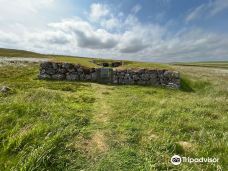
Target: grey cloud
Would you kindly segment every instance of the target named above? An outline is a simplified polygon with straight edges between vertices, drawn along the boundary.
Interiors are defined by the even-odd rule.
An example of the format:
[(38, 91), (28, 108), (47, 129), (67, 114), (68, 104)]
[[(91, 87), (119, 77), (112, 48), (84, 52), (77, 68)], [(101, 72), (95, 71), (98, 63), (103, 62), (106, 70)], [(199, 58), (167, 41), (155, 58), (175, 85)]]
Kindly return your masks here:
[(120, 48), (120, 52), (125, 53), (135, 53), (141, 51), (149, 46), (145, 44), (140, 40), (138, 39), (135, 39), (129, 42), (128, 43), (126, 46)]
[(67, 37), (61, 36), (62, 37), (55, 36), (50, 37), (46, 38), (46, 40), (48, 43), (62, 45), (69, 43), (70, 43), (70, 41)]
[(77, 38), (78, 46), (83, 48), (100, 49), (109, 49), (115, 47), (117, 45), (117, 41), (111, 38), (107, 38), (106, 40), (102, 40), (102, 38), (94, 35), (89, 35), (91, 36), (86, 35), (86, 33), (82, 31), (78, 30), (74, 30), (74, 32)]
[(78, 46), (82, 48), (93, 49), (110, 49), (115, 47), (118, 43), (118, 36), (112, 33), (111, 33), (104, 29), (97, 29), (91, 26), (92, 25), (88, 22), (84, 21), (80, 19), (77, 19), (73, 20), (67, 20), (60, 23), (54, 23), (50, 24), (50, 26), (58, 30), (60, 30), (66, 33), (67, 34), (71, 34), (71, 35), (75, 40), (76, 41)]
[(47, 30), (49, 31), (42, 32), (30, 33), (28, 37), (28, 38), (30, 42), (34, 42), (34, 44), (42, 44), (57, 45), (65, 45), (71, 42), (72, 40), (72, 36), (69, 34), (61, 31), (55, 30)]
[(19, 39), (17, 35), (13, 33), (7, 32), (9, 33), (4, 32), (0, 30), (0, 42), (4, 42), (6, 44), (13, 44), (18, 43)]
[(185, 30), (187, 31), (180, 33), (182, 34), (177, 34), (170, 38), (165, 40), (159, 45), (154, 47), (150, 47), (147, 52), (144, 53), (147, 54), (152, 54), (158, 58), (157, 60), (162, 62), (167, 61), (165, 62), (172, 61), (191, 61), (204, 60), (208, 60), (212, 58), (214, 58), (214, 60), (224, 59), (228, 60), (228, 50), (224, 47), (228, 46), (227, 35), (219, 35), (211, 33), (206, 33), (201, 30)]

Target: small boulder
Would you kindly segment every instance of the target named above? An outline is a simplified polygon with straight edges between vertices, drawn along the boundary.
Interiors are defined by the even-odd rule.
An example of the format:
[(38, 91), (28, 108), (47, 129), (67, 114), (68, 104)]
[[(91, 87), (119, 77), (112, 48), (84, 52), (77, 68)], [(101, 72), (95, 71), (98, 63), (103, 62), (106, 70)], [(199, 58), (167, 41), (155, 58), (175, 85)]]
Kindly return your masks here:
[(8, 86), (3, 86), (0, 90), (1, 93), (7, 93), (11, 91), (11, 88), (7, 87)]

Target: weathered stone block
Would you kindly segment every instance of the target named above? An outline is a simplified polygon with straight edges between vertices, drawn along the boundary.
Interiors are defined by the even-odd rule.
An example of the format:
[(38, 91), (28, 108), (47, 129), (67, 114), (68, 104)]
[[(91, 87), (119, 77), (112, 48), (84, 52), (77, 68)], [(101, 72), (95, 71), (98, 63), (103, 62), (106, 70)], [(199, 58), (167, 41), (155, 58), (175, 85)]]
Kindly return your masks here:
[(67, 72), (68, 71), (64, 68), (60, 68), (57, 72), (62, 74), (66, 74)]
[(87, 81), (91, 80), (91, 76), (92, 75), (88, 74), (86, 76), (85, 74), (85, 78)]
[(56, 70), (52, 68), (47, 68), (45, 69), (45, 73), (46, 73), (50, 75), (52, 75), (56, 73)]
[(52, 65), (53, 69), (57, 70), (59, 67), (57, 63), (52, 63)]
[(41, 65), (41, 68), (45, 69), (48, 68), (52, 68), (52, 62), (45, 62), (41, 63), (40, 67)]
[(51, 76), (47, 74), (40, 74), (39, 77), (39, 79), (51, 79)]
[(40, 72), (41, 75), (46, 73), (45, 69), (42, 69)]
[(91, 79), (92, 81), (96, 81), (97, 79), (97, 73), (95, 72), (94, 71), (91, 75)]
[(59, 74), (55, 74), (51, 76), (52, 79), (57, 80), (61, 80), (65, 79), (65, 75), (63, 74), (57, 73)]
[(66, 79), (70, 81), (80, 80), (79, 79), (79, 77), (76, 72), (72, 72), (74, 73), (70, 73), (66, 75)]

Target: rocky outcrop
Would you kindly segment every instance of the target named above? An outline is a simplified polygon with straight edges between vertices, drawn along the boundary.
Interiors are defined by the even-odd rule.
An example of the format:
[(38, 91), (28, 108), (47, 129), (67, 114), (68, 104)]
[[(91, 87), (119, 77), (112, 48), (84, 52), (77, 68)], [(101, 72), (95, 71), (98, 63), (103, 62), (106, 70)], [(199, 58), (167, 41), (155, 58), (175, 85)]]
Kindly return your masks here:
[(64, 80), (75, 81), (88, 81), (105, 83), (133, 85), (147, 85), (160, 86), (164, 86), (177, 89), (180, 88), (180, 74), (175, 71), (153, 69), (133, 69), (121, 70), (109, 68), (87, 68), (77, 64), (65, 63), (44, 62), (40, 66), (40, 71), (39, 78), (42, 79)]

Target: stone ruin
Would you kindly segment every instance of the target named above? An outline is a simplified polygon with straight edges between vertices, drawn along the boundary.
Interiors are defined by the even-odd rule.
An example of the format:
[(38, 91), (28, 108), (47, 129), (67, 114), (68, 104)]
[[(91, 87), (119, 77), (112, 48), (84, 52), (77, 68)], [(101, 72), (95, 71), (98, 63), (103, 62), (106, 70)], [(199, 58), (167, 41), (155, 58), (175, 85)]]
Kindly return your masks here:
[(120, 84), (133, 85), (142, 85), (163, 86), (177, 89), (180, 88), (180, 76), (179, 72), (175, 71), (156, 69), (130, 69), (96, 68), (90, 68), (84, 67), (78, 64), (64, 63), (49, 62), (45, 62), (40, 64), (40, 71), (39, 78), (42, 79), (63, 80), (74, 81), (88, 81), (102, 83)]

